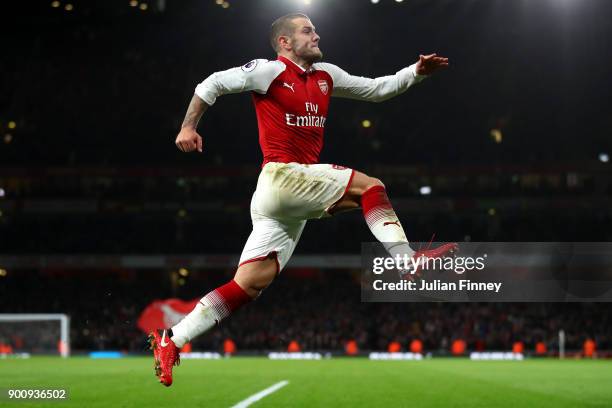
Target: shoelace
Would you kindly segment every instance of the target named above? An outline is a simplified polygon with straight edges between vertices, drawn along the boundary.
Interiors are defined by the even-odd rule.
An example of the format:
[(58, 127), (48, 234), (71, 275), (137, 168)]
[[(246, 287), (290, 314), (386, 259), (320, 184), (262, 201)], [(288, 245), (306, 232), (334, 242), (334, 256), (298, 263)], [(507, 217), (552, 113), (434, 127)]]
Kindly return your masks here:
[[(436, 235), (436, 233), (434, 232), (428, 244), (427, 245), (426, 249), (422, 249), (422, 243), (419, 244), (419, 248), (417, 249), (416, 253), (421, 252), (429, 251), (432, 245)], [(409, 271), (403, 270), (398, 272), (401, 279), (406, 279), (407, 274), (408, 275), (412, 275)], [(416, 274), (415, 275), (413, 279), (418, 279), (421, 277)]]
[[(422, 251), (428, 251), (430, 249), (436, 234), (435, 232), (434, 232), (428, 244), (426, 249)], [(418, 249), (417, 252), (421, 251), (421, 244)]]

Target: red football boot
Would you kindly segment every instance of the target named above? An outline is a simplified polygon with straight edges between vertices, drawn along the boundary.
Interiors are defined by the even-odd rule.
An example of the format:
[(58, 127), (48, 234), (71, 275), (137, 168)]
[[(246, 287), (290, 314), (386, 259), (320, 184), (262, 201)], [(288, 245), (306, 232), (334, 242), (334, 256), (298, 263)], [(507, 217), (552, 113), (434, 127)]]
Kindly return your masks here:
[[(455, 256), (458, 251), (459, 247), (457, 243), (446, 243), (436, 248), (430, 249), (429, 248), (416, 251), (413, 256), (414, 262), (419, 262), (414, 273), (410, 270), (404, 270), (400, 271), (400, 276), (401, 278), (413, 281), (422, 277), (423, 265), (427, 259), (432, 259), (450, 256), (451, 257)], [(420, 257), (425, 259), (418, 261)]]
[(149, 334), (148, 340), (150, 347), (154, 353), (154, 367), (156, 376), (158, 377), (160, 382), (166, 386), (172, 385), (172, 370), (174, 365), (179, 365), (180, 363), (179, 349), (178, 348), (171, 339), (172, 335), (171, 330), (155, 330)]

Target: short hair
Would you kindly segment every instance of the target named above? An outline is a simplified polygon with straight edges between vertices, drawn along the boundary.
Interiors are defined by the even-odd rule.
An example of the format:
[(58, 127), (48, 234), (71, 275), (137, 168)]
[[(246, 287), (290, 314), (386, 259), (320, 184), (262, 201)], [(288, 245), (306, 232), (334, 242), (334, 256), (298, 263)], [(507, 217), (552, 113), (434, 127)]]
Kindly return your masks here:
[(279, 48), (277, 40), (280, 36), (291, 36), (294, 32), (296, 28), (295, 24), (293, 24), (293, 20), (297, 18), (305, 18), (309, 20), (311, 19), (308, 16), (302, 13), (291, 13), (278, 18), (274, 21), (271, 26), (270, 37), (270, 43), (274, 51), (278, 52)]

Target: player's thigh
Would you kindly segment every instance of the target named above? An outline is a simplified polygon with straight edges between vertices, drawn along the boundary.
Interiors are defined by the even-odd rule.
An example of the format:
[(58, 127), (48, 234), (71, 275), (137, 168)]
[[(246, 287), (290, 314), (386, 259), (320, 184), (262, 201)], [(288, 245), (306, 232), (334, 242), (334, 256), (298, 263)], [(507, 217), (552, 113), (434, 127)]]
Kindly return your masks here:
[(353, 169), (327, 164), (318, 164), (306, 165), (295, 163), (268, 163), (263, 169), (258, 182), (257, 190), (254, 196), (253, 207), (257, 213), (276, 219), (285, 219), (300, 220), (321, 218), (327, 215), (326, 210), (343, 196), (352, 178)]
[(375, 186), (384, 186), (381, 180), (374, 177), (369, 176), (364, 173), (355, 170), (355, 173), (352, 181), (346, 192), (345, 196), (352, 197), (359, 197), (366, 191), (371, 188)]
[[(272, 274), (267, 267), (264, 271), (260, 271), (256, 266), (256, 272), (271, 278), (270, 281), (286, 266), (300, 238), (305, 225), (307, 221), (286, 221), (278, 220), (256, 214), (253, 214), (253, 229), (246, 243), (241, 255), (239, 263), (239, 270), (250, 270), (250, 267), (245, 269), (246, 266), (253, 263), (260, 263), (261, 261), (273, 259), (275, 262)], [(253, 280), (257, 279), (253, 273)]]
[(378, 179), (369, 176), (359, 171), (354, 171), (354, 176), (344, 195), (334, 204), (328, 209), (328, 213), (332, 215), (342, 212), (359, 208), (361, 207), (361, 197), (365, 191), (375, 186), (384, 186), (384, 184)]

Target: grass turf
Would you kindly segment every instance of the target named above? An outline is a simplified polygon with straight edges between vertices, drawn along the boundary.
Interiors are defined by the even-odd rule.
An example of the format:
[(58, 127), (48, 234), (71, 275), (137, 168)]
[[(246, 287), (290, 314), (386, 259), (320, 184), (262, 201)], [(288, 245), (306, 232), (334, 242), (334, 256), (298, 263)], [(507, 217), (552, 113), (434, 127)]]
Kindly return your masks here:
[[(115, 360), (93, 360), (85, 358), (62, 359), (38, 357), (24, 360), (0, 360), (0, 388), (5, 395), (0, 398), (0, 406), (26, 407), (30, 406), (69, 407), (228, 407), (282, 380), (288, 380), (289, 384), (253, 405), (257, 407), (359, 407), (588, 407), (612, 407), (612, 362), (580, 360), (534, 360), (499, 362), (458, 359), (435, 359), (420, 361), (371, 361), (360, 358), (345, 358), (317, 361), (272, 361), (262, 358), (236, 358), (225, 360), (185, 360), (175, 371), (175, 384), (169, 388), (162, 387), (154, 377), (151, 358), (130, 358)], [(6, 388), (68, 388), (69, 400), (62, 402), (8, 402)]]

